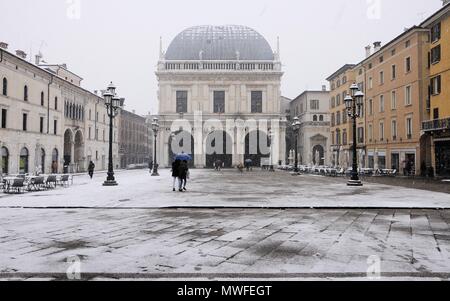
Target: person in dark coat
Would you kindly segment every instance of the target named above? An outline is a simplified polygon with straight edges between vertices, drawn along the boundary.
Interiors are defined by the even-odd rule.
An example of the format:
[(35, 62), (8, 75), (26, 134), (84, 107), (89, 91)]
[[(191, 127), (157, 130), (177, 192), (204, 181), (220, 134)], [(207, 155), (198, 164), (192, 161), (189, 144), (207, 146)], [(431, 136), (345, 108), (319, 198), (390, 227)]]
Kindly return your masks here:
[(179, 169), (181, 161), (179, 160), (175, 160), (172, 164), (172, 168), (173, 186), (173, 191), (176, 191), (176, 182), (179, 176)]
[(92, 160), (89, 164), (88, 168), (88, 172), (91, 179), (93, 178), (95, 167), (95, 165)]
[(186, 160), (181, 162), (180, 161), (179, 170), (178, 168), (179, 174), (178, 172), (179, 184), (179, 191), (182, 192), (187, 190), (186, 188), (188, 172), (189, 170), (188, 166), (188, 162)]

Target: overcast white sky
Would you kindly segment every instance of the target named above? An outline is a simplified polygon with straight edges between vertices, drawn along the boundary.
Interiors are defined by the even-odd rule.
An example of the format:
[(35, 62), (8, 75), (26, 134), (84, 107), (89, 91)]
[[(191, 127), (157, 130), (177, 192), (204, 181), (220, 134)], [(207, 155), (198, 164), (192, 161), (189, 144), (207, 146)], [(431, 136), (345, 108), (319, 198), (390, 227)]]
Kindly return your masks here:
[(112, 80), (118, 87), (118, 92), (127, 99), (127, 109), (142, 114), (157, 111), (157, 85), (155, 72), (159, 51), (159, 37), (163, 36), (164, 49), (175, 36), (185, 28), (196, 25), (213, 25), (236, 24), (252, 27), (265, 36), (275, 51), (277, 35), (281, 41), (281, 53), (285, 74), (282, 84), (282, 94), (293, 99), (305, 89), (319, 89), (327, 77), (343, 64), (359, 62), (364, 56), (364, 47), (376, 41), (387, 42), (402, 32), (404, 28), (417, 24), (442, 6), (441, 0), (298, 0), (143, 0), (0, 0), (0, 40), (10, 44), (9, 50), (21, 49), (34, 56), (40, 49), (48, 63), (67, 63), (70, 69), (84, 78), (82, 85), (89, 90), (102, 89)]

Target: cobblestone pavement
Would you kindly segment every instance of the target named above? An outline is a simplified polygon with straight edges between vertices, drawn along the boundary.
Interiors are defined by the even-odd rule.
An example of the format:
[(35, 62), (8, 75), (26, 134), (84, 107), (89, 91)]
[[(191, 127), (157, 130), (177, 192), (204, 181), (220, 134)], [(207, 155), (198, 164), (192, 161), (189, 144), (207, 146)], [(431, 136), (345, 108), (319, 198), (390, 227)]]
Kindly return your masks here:
[(86, 175), (75, 177), (73, 186), (53, 190), (27, 193), (22, 195), (0, 195), (0, 208), (14, 208), (18, 207), (31, 208), (128, 208), (155, 209), (189, 207), (214, 208), (292, 208), (299, 209), (322, 208), (374, 208), (407, 209), (411, 208), (450, 209), (450, 194), (365, 182), (363, 187), (347, 187), (345, 178), (334, 178), (311, 175), (292, 176), (289, 172), (263, 172), (259, 171), (240, 173), (235, 170), (225, 170), (221, 172), (197, 169), (192, 171), (187, 193), (172, 192), (172, 178), (169, 170), (160, 170), (161, 177), (151, 177), (149, 170), (121, 171), (115, 175), (120, 185), (116, 187), (102, 187), (105, 175), (98, 175), (92, 180)]
[(450, 210), (330, 210), (219, 209), (215, 210), (201, 209), (4, 209), (0, 213), (0, 279), (20, 278), (65, 279), (72, 256), (77, 256), (80, 260), (81, 275), (85, 279), (141, 278), (148, 279), (192, 279), (243, 278), (300, 279), (319, 278), (324, 279), (366, 277), (368, 268), (377, 262), (377, 255), (381, 261), (381, 277), (404, 277), (442, 279), (450, 279), (450, 234), (449, 230)]

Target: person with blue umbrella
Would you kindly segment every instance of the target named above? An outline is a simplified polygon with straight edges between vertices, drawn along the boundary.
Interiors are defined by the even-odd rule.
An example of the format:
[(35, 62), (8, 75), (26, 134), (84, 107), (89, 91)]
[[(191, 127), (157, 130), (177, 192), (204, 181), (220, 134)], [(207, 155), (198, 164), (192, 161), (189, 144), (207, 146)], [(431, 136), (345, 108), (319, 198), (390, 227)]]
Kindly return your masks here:
[(183, 152), (175, 157), (175, 160), (180, 162), (178, 166), (179, 189), (180, 192), (187, 191), (186, 187), (187, 183), (187, 179), (189, 174), (189, 170), (188, 161), (192, 160), (191, 156)]

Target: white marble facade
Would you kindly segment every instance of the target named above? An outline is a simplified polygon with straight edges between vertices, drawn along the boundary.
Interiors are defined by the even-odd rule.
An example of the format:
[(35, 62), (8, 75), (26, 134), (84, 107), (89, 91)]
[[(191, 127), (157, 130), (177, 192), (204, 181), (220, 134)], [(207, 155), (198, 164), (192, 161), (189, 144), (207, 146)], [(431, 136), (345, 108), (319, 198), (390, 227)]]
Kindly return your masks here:
[[(270, 163), (274, 165), (285, 161), (285, 136), (286, 118), (281, 113), (281, 94), (280, 89), (282, 73), (278, 52), (274, 53), (265, 39), (250, 28), (240, 26), (236, 27), (222, 26), (218, 27), (208, 26), (188, 28), (174, 39), (166, 52), (161, 51), (158, 69), (156, 73), (158, 80), (159, 120), (161, 127), (157, 143), (157, 160), (161, 167), (171, 166), (173, 152), (181, 135), (187, 132), (184, 142), (188, 142), (190, 135), (194, 146), (186, 150), (193, 153), (193, 165), (198, 168), (211, 167), (215, 159), (223, 161), (225, 167), (232, 167), (244, 162), (252, 154), (255, 165)], [(268, 140), (269, 153), (250, 152), (247, 140), (257, 129), (261, 140)], [(207, 147), (216, 146), (216, 142), (224, 145), (224, 154), (210, 152)]]

